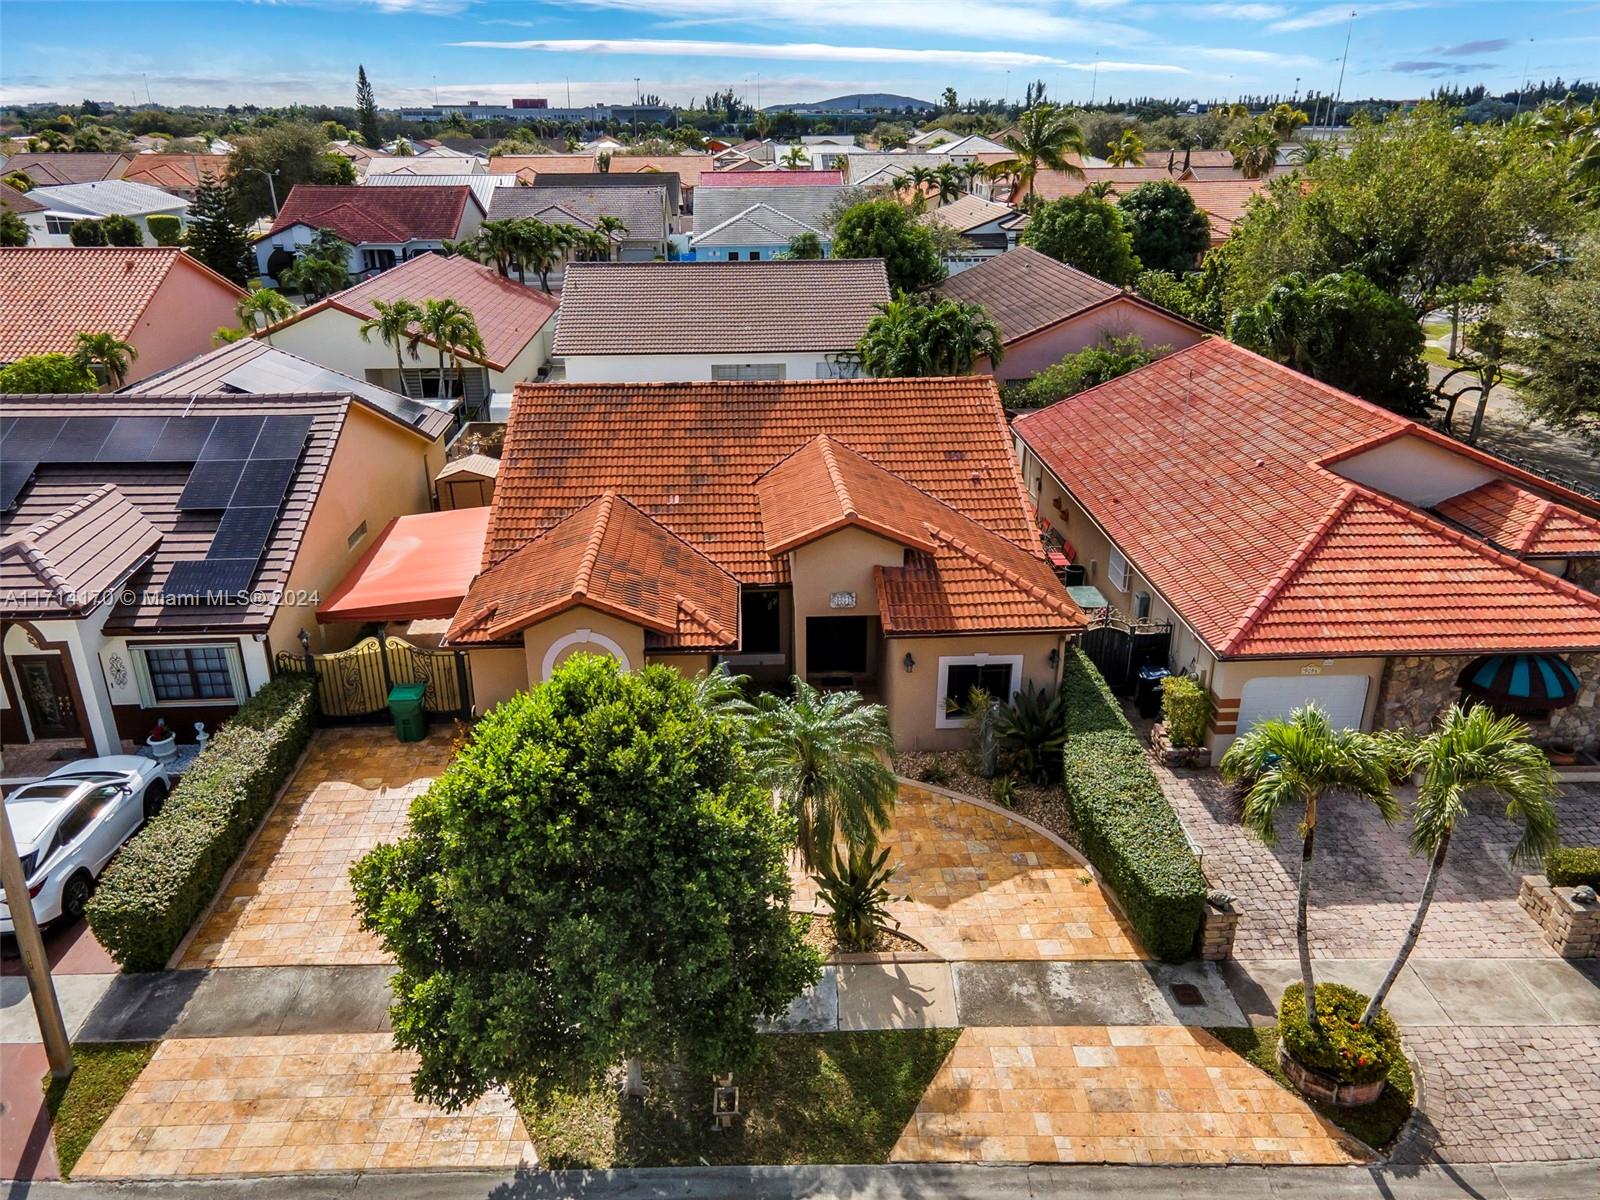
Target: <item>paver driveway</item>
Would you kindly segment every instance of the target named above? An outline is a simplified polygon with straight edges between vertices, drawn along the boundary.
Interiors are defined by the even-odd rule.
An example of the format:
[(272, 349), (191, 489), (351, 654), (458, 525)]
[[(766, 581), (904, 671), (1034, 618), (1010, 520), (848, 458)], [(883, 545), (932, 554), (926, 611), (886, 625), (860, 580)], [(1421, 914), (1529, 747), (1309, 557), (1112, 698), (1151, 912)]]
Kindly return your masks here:
[[(1113, 907), (1107, 893), (1075, 856), (1011, 815), (903, 782), (891, 828), (883, 839), (896, 870), (890, 891), (904, 897), (890, 906), (902, 933), (922, 943), (931, 952), (948, 960), (1132, 960), (1144, 957), (1127, 922)], [(821, 912), (814, 882), (794, 867), (795, 908)]]
[(409, 1079), (415, 1057), (393, 1049), (388, 1034), (166, 1040), (81, 1157), (73, 1173), (79, 1179), (433, 1168), (503, 1169), (536, 1162), (535, 1152), (511, 1103), (502, 1093), (491, 1093), (457, 1114), (446, 1114), (414, 1100)]
[(318, 730), (306, 759), (178, 965), (184, 968), (251, 966), (381, 964), (388, 961), (374, 939), (358, 927), (348, 879), (349, 866), (373, 846), (401, 835), (410, 803), (451, 760), (451, 729), (436, 727), (422, 743), (398, 743), (388, 726)]
[(1201, 1030), (1187, 1027), (1059, 1026), (968, 1028), (936, 1076), (891, 1154), (891, 1161), (1191, 1163), (1342, 1164), (1356, 1161), (1340, 1136), (1296, 1096)]

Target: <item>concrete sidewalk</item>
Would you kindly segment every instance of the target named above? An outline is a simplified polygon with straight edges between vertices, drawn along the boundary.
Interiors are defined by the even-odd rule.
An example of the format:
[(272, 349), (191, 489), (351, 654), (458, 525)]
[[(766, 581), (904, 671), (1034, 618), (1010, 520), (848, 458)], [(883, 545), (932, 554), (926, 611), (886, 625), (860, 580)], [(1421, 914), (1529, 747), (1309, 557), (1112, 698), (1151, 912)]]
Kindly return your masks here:
[(1378, 1200), (1593, 1200), (1600, 1159), (1563, 1164), (1401, 1168), (1027, 1166), (1003, 1167), (923, 1165), (885, 1166), (747, 1167), (547, 1172), (525, 1168), (512, 1172), (406, 1172), (347, 1175), (257, 1177), (252, 1179), (13, 1185), (3, 1200), (74, 1200), (108, 1196), (126, 1200), (263, 1200), (280, 1197), (304, 1200), (542, 1200), (571, 1196), (592, 1200), (742, 1200), (804, 1197), (808, 1200), (906, 1200), (934, 1196), (946, 1200), (1006, 1200), (1134, 1197), (1175, 1200)]

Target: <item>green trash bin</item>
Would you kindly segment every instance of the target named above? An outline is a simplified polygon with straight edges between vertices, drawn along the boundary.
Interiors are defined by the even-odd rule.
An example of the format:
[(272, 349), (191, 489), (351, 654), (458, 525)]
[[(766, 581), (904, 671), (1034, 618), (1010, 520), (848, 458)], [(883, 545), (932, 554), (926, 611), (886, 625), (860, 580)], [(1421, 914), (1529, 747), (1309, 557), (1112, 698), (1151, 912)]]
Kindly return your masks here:
[(427, 732), (427, 716), (423, 706), (426, 683), (408, 683), (394, 686), (388, 695), (388, 703), (393, 719), (397, 740), (404, 742), (414, 742), (424, 740)]

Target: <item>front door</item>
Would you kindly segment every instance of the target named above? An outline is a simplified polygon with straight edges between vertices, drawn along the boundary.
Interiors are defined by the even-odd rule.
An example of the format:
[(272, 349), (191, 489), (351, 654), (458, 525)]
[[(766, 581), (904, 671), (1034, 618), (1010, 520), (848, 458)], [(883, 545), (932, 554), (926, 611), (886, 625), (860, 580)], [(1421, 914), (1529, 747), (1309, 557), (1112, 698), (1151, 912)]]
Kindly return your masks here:
[(82, 735), (61, 655), (53, 654), (15, 656), (13, 660), (21, 687), (22, 699), (28, 713), (34, 739), (77, 738)]

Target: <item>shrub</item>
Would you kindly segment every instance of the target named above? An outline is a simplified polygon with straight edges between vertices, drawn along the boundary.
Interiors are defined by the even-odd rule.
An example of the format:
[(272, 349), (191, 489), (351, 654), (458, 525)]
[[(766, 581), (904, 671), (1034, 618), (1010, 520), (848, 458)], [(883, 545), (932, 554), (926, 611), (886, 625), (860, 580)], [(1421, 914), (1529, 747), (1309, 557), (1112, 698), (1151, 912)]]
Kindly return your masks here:
[(1211, 705), (1209, 691), (1191, 676), (1169, 676), (1163, 681), (1162, 712), (1167, 735), (1175, 748), (1190, 748), (1199, 746), (1203, 740), (1206, 726), (1211, 714)]
[(182, 226), (180, 218), (169, 214), (153, 214), (147, 218), (147, 224), (152, 238), (156, 245), (166, 247), (178, 246), (181, 240)]
[(1579, 886), (1586, 885), (1600, 889), (1600, 847), (1560, 847), (1550, 852), (1546, 859), (1546, 874), (1551, 883), (1558, 886)]
[(872, 950), (884, 928), (900, 925), (888, 909), (894, 898), (887, 889), (896, 869), (888, 866), (889, 848), (880, 848), (874, 839), (841, 849), (836, 846), (829, 849), (818, 864), (814, 878), (818, 886), (818, 896), (828, 908), (831, 928), (839, 948), (847, 953)]
[(1004, 400), (1009, 406), (1031, 408), (1044, 407), (1149, 364), (1170, 351), (1168, 346), (1147, 348), (1137, 335), (1107, 336), (1098, 344), (1073, 353), (1021, 383), (1010, 384), (1005, 388)]
[(944, 786), (950, 782), (951, 776), (949, 768), (942, 762), (936, 759), (921, 766), (917, 773), (916, 778), (921, 782), (937, 786)]
[(283, 676), (268, 684), (219, 729), (168, 799), (159, 815), (126, 845), (107, 870), (88, 906), (88, 921), (98, 939), (125, 969), (137, 971), (160, 970), (208, 902), (295, 764), (311, 735), (315, 708), (311, 681), (301, 676)]
[(135, 247), (144, 245), (143, 231), (135, 221), (126, 215), (112, 214), (101, 219), (101, 227), (107, 244), (111, 246), (128, 247)]
[(1303, 984), (1297, 982), (1286, 989), (1279, 1008), (1279, 1031), (1285, 1047), (1296, 1060), (1349, 1084), (1362, 1084), (1386, 1077), (1392, 1064), (1403, 1056), (1398, 1031), (1387, 1010), (1381, 1008), (1371, 1027), (1363, 1027), (1360, 1021), (1370, 998), (1353, 989), (1337, 983), (1318, 983), (1316, 989), (1320, 1034), (1313, 1032), (1306, 1019)]
[(74, 246), (85, 246), (96, 247), (108, 245), (103, 224), (98, 220), (86, 219), (73, 222), (68, 231), (69, 241)]
[(1058, 775), (1060, 768), (1060, 756), (1066, 733), (1063, 698), (1060, 689), (1038, 688), (1030, 680), (1010, 703), (995, 706), (994, 724), (1001, 750), (1010, 769), (1036, 782), (1047, 782)]
[(1203, 912), (1206, 883), (1176, 816), (1162, 792), (1137, 737), (1101, 677), (1080, 649), (1072, 648), (1064, 661), (1061, 689), (1065, 696), (1067, 736), (1063, 751), (1063, 784), (1071, 814), (1088, 856), (1117, 897), (1147, 950), (1165, 961), (1181, 961), (1191, 954)]

